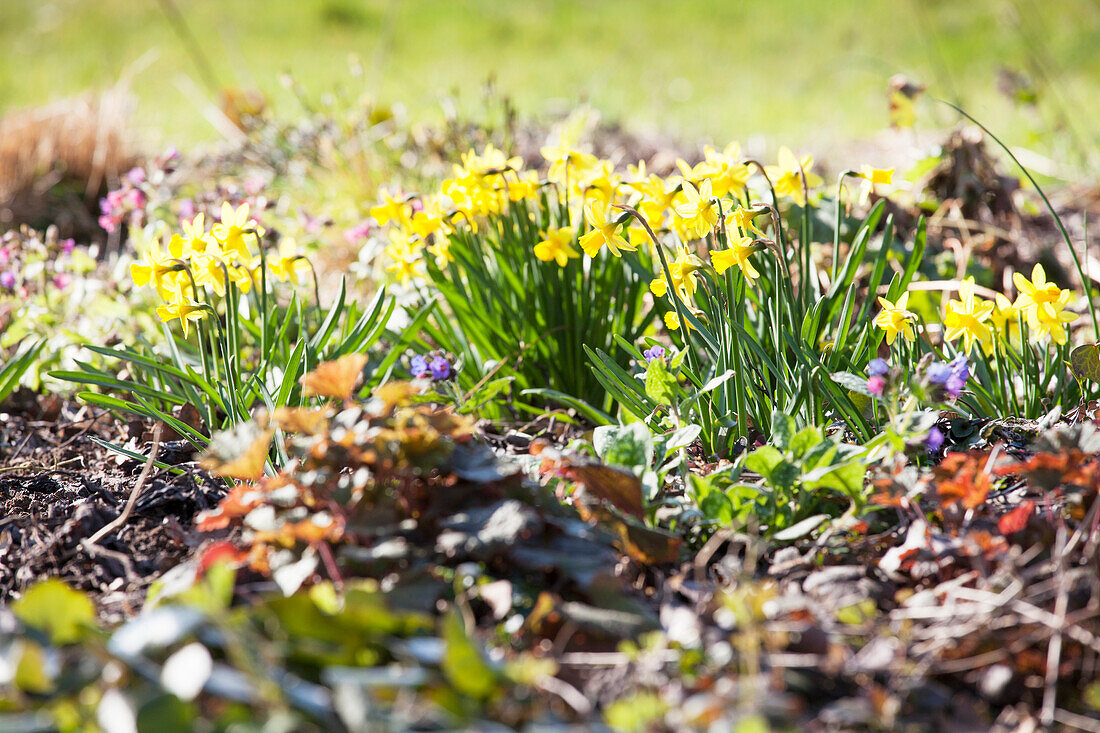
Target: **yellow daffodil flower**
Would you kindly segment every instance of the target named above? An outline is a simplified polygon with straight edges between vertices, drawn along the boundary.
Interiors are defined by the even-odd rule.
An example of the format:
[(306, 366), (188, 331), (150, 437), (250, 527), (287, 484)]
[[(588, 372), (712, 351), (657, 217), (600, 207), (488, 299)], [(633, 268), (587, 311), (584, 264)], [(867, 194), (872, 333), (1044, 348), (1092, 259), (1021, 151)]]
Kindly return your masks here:
[(575, 231), (569, 226), (545, 231), (544, 239), (534, 246), (534, 254), (540, 260), (545, 262), (554, 261), (561, 267), (565, 267), (571, 258), (577, 258), (581, 255), (571, 246)]
[(865, 164), (856, 176), (862, 180), (858, 193), (858, 204), (865, 207), (870, 201), (871, 195), (876, 192), (875, 185), (891, 185), (894, 169), (875, 169)]
[(507, 193), (510, 201), (515, 202), (535, 197), (539, 191), (540, 185), (538, 175), (534, 170), (526, 173), (516, 175), (516, 180), (506, 180)]
[(709, 179), (704, 181), (698, 190), (690, 182), (684, 181), (682, 188), (684, 202), (677, 204), (674, 208), (677, 218), (677, 224), (685, 239), (699, 239), (710, 233), (718, 222), (718, 208), (713, 199), (712, 185)]
[(1071, 291), (1061, 289), (1054, 283), (1047, 281), (1042, 265), (1037, 264), (1033, 267), (1031, 282), (1019, 272), (1013, 274), (1013, 281), (1019, 292), (1013, 306), (1024, 313), (1030, 328), (1038, 330), (1040, 323), (1040, 311), (1047, 310), (1047, 321), (1055, 319), (1058, 312), (1065, 308), (1072, 296)]
[(751, 208), (739, 207), (733, 212), (727, 215), (724, 222), (725, 228), (730, 237), (735, 235), (737, 229), (745, 233), (752, 232), (763, 237), (763, 233), (754, 223), (754, 218), (764, 212), (757, 211)]
[(974, 282), (972, 277), (963, 281), (959, 287), (959, 300), (949, 301), (943, 323), (946, 329), (944, 340), (950, 342), (962, 336), (964, 340), (964, 352), (969, 353), (976, 341), (984, 345), (989, 343), (993, 335), (985, 321), (989, 320), (994, 308), (994, 303), (976, 298), (974, 294)]
[(250, 237), (254, 229), (256, 237), (263, 237), (263, 230), (254, 221), (250, 221), (249, 216), (250, 207), (247, 202), (241, 204), (236, 210), (227, 202), (223, 202), (220, 222), (214, 225), (212, 229), (212, 235), (219, 244), (224, 255), (242, 264), (250, 265), (253, 259), (246, 240), (246, 231)]
[(751, 175), (751, 169), (741, 161), (742, 155), (739, 143), (733, 142), (720, 152), (709, 146), (704, 149), (705, 162), (695, 167), (711, 181), (715, 197), (722, 197), (732, 192), (738, 193), (744, 190)]
[(627, 165), (627, 171), (628, 177), (625, 184), (634, 188), (637, 184), (644, 183), (648, 177), (647, 168), (645, 160), (639, 160), (637, 165)]
[(875, 169), (868, 165), (863, 165), (858, 176), (872, 184), (878, 184), (889, 185), (892, 183), (892, 179), (895, 169)]
[(997, 293), (995, 301), (995, 307), (990, 317), (990, 321), (993, 325), (994, 330), (1001, 334), (1009, 343), (1018, 348), (1021, 342), (1018, 316), (1021, 312), (1003, 294)]
[(778, 154), (778, 166), (765, 166), (766, 174), (771, 181), (778, 195), (791, 197), (798, 206), (802, 206), (806, 203), (802, 177), (804, 174), (806, 190), (811, 189), (824, 183), (821, 177), (811, 172), (813, 167), (813, 157), (807, 154), (797, 159), (788, 147), (781, 147)]
[(267, 261), (269, 268), (276, 280), (283, 282), (299, 283), (299, 273), (307, 270), (309, 266), (304, 257), (299, 254), (297, 245), (294, 239), (289, 237), (285, 237), (280, 240), (277, 259)]
[(425, 276), (423, 256), (418, 242), (410, 240), (396, 231), (391, 231), (390, 242), (385, 251), (388, 259), (393, 263), (385, 269), (394, 275), (403, 286), (413, 279), (421, 279)]
[(160, 305), (156, 311), (161, 320), (166, 323), (179, 318), (185, 338), (188, 334), (190, 322), (198, 321), (205, 316), (207, 311), (203, 305), (199, 304), (188, 298), (185, 298)]
[(710, 252), (711, 261), (717, 273), (721, 274), (731, 266), (737, 265), (743, 274), (750, 282), (758, 278), (760, 274), (749, 260), (749, 256), (757, 250), (753, 245), (753, 237), (740, 237), (730, 239), (730, 248), (722, 250), (714, 250)]
[(1038, 325), (1036, 329), (1036, 337), (1041, 338), (1045, 335), (1049, 335), (1056, 345), (1063, 346), (1067, 340), (1066, 324), (1074, 322), (1078, 316), (1049, 304), (1038, 309)]
[(427, 239), (432, 234), (443, 227), (443, 214), (436, 199), (425, 199), (421, 210), (413, 214), (410, 224), (411, 231), (423, 239)]
[(619, 231), (621, 225), (614, 216), (614, 210), (606, 203), (597, 199), (590, 199), (584, 205), (584, 217), (591, 230), (580, 238), (579, 242), (583, 251), (593, 258), (605, 244), (615, 257), (621, 257), (620, 250), (631, 251), (636, 251), (637, 247), (623, 238)]
[[(676, 258), (669, 264), (669, 272), (672, 278), (672, 285), (679, 298), (690, 307), (698, 284), (695, 272), (703, 267), (703, 263), (686, 247), (681, 246), (678, 250)], [(656, 297), (663, 297), (668, 294), (669, 284), (663, 276), (651, 281), (649, 288)]]
[(502, 175), (506, 171), (520, 171), (523, 166), (522, 158), (517, 156), (509, 158), (503, 151), (495, 148), (492, 144), (488, 144), (479, 155), (473, 149), (461, 155), (462, 166), (455, 166), (455, 177), (461, 179), (468, 175), (478, 177)]
[(403, 225), (408, 219), (408, 206), (403, 196), (391, 197), (387, 191), (380, 189), (379, 193), (382, 203), (370, 209), (370, 214), (380, 226), (384, 226), (392, 220)]
[(560, 147), (546, 146), (539, 151), (542, 157), (550, 164), (547, 175), (548, 179), (560, 185), (564, 185), (566, 181), (573, 181), (584, 177), (585, 172), (597, 166), (598, 162), (596, 156), (578, 151), (564, 146)]
[(877, 299), (882, 309), (873, 322), (876, 326), (885, 331), (888, 345), (892, 345), (899, 333), (910, 342), (915, 339), (913, 324), (916, 318), (915, 314), (907, 310), (909, 293), (905, 292), (894, 304), (882, 296)]
[(666, 212), (672, 210), (679, 193), (680, 179), (676, 177), (666, 180), (652, 174), (646, 181), (630, 184), (634, 188), (641, 193), (644, 198), (637, 207), (652, 227), (660, 227), (664, 220)]
[(141, 254), (145, 264), (137, 263), (130, 263), (130, 275), (136, 287), (143, 287), (151, 282), (163, 300), (170, 300), (179, 293), (181, 286), (180, 276), (183, 275), (184, 264), (164, 255), (158, 243), (154, 240)]
[[(679, 330), (681, 326), (680, 319), (675, 311), (669, 311), (664, 314), (663, 319), (667, 330), (672, 331)], [(689, 321), (686, 326), (690, 330), (694, 330), (694, 328)]]
[(205, 231), (205, 216), (200, 211), (191, 222), (185, 221), (181, 223), (182, 235), (173, 235), (169, 244), (169, 251), (173, 257), (181, 259), (190, 259), (196, 256), (205, 256), (209, 253), (215, 256), (220, 256), (220, 250), (217, 243), (210, 234)]
[(454, 256), (450, 250), (450, 239), (446, 237), (438, 237), (432, 244), (427, 247), (428, 252), (436, 258), (436, 262), (439, 267), (445, 267), (447, 264), (455, 261)]
[(596, 168), (591, 171), (592, 175), (584, 177), (578, 180), (578, 185), (583, 187), (583, 194), (585, 199), (594, 197), (602, 201), (610, 203), (616, 197), (621, 180), (619, 176), (614, 173), (612, 164), (608, 161), (600, 161)]
[(627, 238), (631, 245), (637, 248), (645, 247), (648, 248), (653, 244), (646, 229), (643, 226), (636, 224), (628, 226), (627, 233)]

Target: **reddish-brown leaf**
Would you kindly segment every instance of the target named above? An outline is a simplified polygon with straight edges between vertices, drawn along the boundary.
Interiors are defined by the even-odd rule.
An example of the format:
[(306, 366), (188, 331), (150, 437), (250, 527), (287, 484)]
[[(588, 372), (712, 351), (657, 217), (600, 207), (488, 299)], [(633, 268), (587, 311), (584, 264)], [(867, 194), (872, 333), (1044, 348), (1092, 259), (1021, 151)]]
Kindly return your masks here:
[(983, 470), (988, 459), (984, 453), (974, 452), (969, 454), (951, 453), (934, 469), (937, 490), (944, 506), (960, 501), (966, 510), (973, 509), (983, 503), (992, 487), (990, 476)]
[(998, 522), (998, 527), (1001, 533), (1006, 536), (1023, 530), (1026, 526), (1029, 519), (1034, 512), (1035, 506), (1033, 502), (1029, 500), (1025, 500), (1015, 508), (1001, 517)]

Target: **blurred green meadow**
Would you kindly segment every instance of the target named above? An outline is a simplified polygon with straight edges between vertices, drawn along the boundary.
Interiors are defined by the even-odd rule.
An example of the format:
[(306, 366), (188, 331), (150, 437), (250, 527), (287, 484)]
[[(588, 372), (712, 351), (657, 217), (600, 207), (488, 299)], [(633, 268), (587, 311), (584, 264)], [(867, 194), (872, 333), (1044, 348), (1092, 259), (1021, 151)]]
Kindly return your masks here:
[[(4, 0), (0, 5), (0, 113), (109, 85), (128, 73), (138, 102), (132, 125), (143, 142), (189, 144), (219, 136), (203, 115), (213, 87), (261, 88), (277, 112), (297, 113), (297, 102), (279, 81), (287, 72), (313, 97), (332, 91), (406, 105), (413, 117), (439, 116), (442, 99), (452, 97), (460, 111), (478, 113), (487, 79), (523, 113), (561, 113), (587, 101), (608, 119), (691, 137), (743, 140), (753, 135), (816, 147), (870, 136), (888, 126), (887, 81), (901, 72), (928, 87), (928, 95), (956, 101), (1019, 144), (1041, 147), (1052, 131), (1079, 153), (1094, 150), (1100, 129), (1100, 4), (1084, 0), (876, 1), (775, 0), (755, 3), (690, 0), (668, 3), (635, 0), (504, 2), (461, 0)], [(951, 123), (955, 114), (925, 97), (918, 105), (918, 129)], [(209, 65), (213, 79), (204, 79), (195, 55)], [(169, 20), (174, 7), (188, 30)]]

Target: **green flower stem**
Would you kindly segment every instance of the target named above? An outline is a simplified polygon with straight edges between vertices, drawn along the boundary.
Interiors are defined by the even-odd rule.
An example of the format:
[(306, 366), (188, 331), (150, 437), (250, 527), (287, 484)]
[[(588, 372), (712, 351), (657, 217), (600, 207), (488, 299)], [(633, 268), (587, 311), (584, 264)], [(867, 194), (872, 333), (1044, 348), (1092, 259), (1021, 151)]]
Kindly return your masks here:
[(256, 240), (258, 251), (261, 259), (260, 278), (260, 291), (259, 296), (261, 316), (261, 334), (260, 351), (261, 355), (267, 355), (268, 321), (267, 296), (267, 280), (266, 253), (264, 249), (263, 242), (258, 230), (252, 230), (252, 233)]
[(678, 317), (685, 346), (688, 350), (687, 358), (693, 371), (698, 372), (697, 356), (694, 352), (694, 346), (690, 337), (690, 328), (685, 316), (678, 296), (673, 285), (674, 281), (665, 254), (648, 221), (635, 208), (622, 204), (614, 204), (613, 207), (627, 212), (641, 223), (647, 234), (652, 242), (661, 262), (664, 273), (668, 283), (674, 308)]

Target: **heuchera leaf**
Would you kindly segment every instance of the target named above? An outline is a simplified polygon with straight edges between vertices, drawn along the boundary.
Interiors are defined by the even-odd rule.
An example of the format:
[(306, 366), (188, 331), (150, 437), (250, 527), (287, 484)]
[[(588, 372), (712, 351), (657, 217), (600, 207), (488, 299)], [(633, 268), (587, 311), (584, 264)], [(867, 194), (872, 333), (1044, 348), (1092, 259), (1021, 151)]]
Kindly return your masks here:
[(1001, 517), (998, 522), (998, 527), (1002, 535), (1006, 536), (1020, 531), (1026, 527), (1029, 518), (1034, 513), (1035, 505), (1031, 500), (1026, 500), (1015, 508)]
[(639, 519), (644, 519), (643, 487), (640, 479), (633, 473), (609, 466), (593, 463), (568, 466), (565, 470), (566, 477), (582, 485), (593, 495), (608, 502), (622, 511)]
[(330, 397), (343, 400), (349, 399), (369, 359), (362, 353), (351, 353), (332, 361), (321, 363), (312, 371), (302, 377), (300, 381), (303, 386), (303, 394), (307, 396), (315, 396)]
[(1074, 348), (1070, 354), (1070, 362), (1071, 370), (1078, 381), (1089, 380), (1095, 382), (1100, 382), (1100, 344), (1087, 344)]
[(242, 479), (258, 479), (263, 473), (274, 431), (271, 429), (263, 430), (253, 420), (215, 434), (207, 450), (200, 458), (199, 465), (203, 468), (223, 477)]

